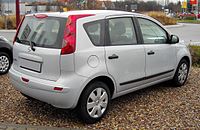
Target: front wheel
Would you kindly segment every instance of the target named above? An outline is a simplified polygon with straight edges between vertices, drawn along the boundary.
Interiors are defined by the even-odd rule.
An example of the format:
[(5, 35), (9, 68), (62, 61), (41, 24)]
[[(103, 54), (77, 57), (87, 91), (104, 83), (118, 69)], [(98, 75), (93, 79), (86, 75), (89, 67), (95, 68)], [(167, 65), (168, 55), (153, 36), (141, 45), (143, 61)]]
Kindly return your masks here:
[(174, 77), (174, 79), (173, 80), (176, 86), (179, 87), (183, 85), (184, 85), (187, 80), (189, 71), (189, 65), (188, 61), (187, 61), (184, 59), (182, 59), (179, 64), (175, 74)]
[(80, 98), (78, 106), (78, 112), (80, 117), (83, 122), (88, 123), (90, 124), (95, 123), (101, 119), (106, 113), (107, 112), (110, 101), (110, 91), (105, 83), (98, 81), (97, 81), (88, 85), (84, 91), (83, 92)]

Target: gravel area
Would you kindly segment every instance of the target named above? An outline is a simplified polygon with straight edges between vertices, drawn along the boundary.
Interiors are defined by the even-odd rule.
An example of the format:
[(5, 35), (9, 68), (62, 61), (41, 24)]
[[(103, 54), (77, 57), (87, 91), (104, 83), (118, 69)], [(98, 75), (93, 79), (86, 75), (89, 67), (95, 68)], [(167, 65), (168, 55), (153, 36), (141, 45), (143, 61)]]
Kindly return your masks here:
[(176, 88), (172, 87), (172, 83), (164, 83), (141, 90), (118, 98), (112, 101), (111, 106), (108, 113), (101, 122), (92, 125), (88, 125), (81, 123), (73, 113), (69, 111), (55, 108), (48, 104), (37, 101), (31, 101), (20, 95), (20, 93), (15, 90), (9, 82), (8, 75), (0, 76), (0, 122), (7, 123), (12, 123), (28, 125), (36, 125), (58, 127), (70, 128), (93, 129), (159, 129), (200, 129), (200, 68), (193, 68), (191, 72), (190, 77), (186, 85), (182, 87)]

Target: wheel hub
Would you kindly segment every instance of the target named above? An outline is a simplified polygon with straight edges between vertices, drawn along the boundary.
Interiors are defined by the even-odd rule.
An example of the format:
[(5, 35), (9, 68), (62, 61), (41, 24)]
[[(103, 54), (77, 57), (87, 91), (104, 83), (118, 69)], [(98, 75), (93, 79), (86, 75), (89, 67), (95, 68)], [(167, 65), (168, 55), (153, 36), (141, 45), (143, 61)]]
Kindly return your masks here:
[(108, 104), (108, 95), (106, 91), (102, 88), (98, 88), (93, 91), (91, 93), (88, 98), (87, 103), (87, 111), (90, 116), (94, 118), (98, 118), (98, 117), (102, 116), (106, 109)]
[(4, 56), (0, 56), (0, 72), (4, 72), (3, 73), (7, 71), (9, 67), (9, 61), (8, 57), (7, 57), (3, 55)]
[(178, 75), (178, 79), (180, 83), (184, 83), (187, 77), (188, 71), (188, 69), (187, 64), (183, 63), (179, 68)]

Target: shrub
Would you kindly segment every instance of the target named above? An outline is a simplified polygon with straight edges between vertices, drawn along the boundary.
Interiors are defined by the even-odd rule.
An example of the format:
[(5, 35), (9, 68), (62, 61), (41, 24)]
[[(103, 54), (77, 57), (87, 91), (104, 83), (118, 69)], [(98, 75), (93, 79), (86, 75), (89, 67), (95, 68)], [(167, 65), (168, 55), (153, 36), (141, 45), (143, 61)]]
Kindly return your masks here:
[(200, 46), (190, 45), (189, 46), (192, 57), (192, 61), (194, 66), (200, 67)]
[(0, 16), (0, 29), (5, 29), (5, 24), (7, 18), (7, 29), (16, 29), (16, 17), (13, 15), (9, 15), (11, 16)]
[(177, 22), (175, 18), (168, 17), (164, 14), (166, 13), (160, 12), (150, 12), (146, 15), (148, 15), (154, 18), (160, 22), (164, 25), (175, 25)]
[(196, 16), (186, 16), (182, 19), (187, 20), (196, 20)]
[(7, 25), (8, 29), (16, 29), (16, 17), (14, 16), (9, 16), (7, 22), (9, 23)]

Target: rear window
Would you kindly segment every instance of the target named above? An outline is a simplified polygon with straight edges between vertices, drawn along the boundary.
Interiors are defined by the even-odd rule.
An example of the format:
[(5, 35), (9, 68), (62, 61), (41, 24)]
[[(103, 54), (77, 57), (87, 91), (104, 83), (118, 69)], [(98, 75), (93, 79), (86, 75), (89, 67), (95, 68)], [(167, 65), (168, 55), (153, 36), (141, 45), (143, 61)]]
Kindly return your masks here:
[(20, 44), (30, 44), (28, 43), (30, 42), (34, 42), (37, 47), (53, 48), (58, 49), (62, 48), (62, 45), (63, 35), (67, 18), (48, 17), (48, 18), (39, 19), (32, 16), (27, 16), (24, 20), (22, 25), (17, 36), (19, 40), (22, 40), (29, 41), (29, 42), (23, 42)]

